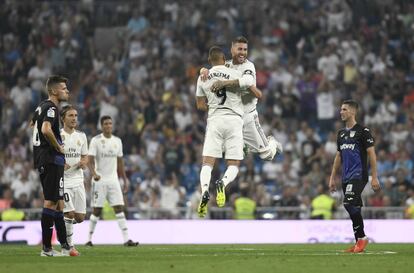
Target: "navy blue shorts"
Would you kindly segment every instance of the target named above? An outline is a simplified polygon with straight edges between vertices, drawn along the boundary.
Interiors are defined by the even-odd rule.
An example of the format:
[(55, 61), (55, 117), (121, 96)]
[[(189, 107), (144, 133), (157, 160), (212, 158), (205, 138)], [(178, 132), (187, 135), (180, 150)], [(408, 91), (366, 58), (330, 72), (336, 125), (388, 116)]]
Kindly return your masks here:
[(44, 198), (46, 200), (57, 202), (59, 200), (63, 200), (64, 192), (64, 182), (63, 178), (64, 174), (64, 166), (57, 165), (53, 164), (48, 164), (40, 167), (38, 169), (43, 190)]

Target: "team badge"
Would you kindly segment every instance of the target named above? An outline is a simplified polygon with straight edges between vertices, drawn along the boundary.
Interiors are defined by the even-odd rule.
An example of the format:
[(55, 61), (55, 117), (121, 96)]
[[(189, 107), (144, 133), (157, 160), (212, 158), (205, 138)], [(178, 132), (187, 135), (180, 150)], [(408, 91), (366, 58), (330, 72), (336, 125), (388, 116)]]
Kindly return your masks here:
[(351, 138), (355, 136), (356, 131), (350, 131), (350, 136)]
[(79, 146), (81, 146), (81, 143), (78, 139), (77, 144)]
[(65, 141), (65, 137), (62, 133), (61, 137), (62, 141)]
[(54, 109), (53, 111), (54, 107), (50, 108), (49, 108), (47, 112), (47, 117), (54, 118), (55, 118), (55, 113)]

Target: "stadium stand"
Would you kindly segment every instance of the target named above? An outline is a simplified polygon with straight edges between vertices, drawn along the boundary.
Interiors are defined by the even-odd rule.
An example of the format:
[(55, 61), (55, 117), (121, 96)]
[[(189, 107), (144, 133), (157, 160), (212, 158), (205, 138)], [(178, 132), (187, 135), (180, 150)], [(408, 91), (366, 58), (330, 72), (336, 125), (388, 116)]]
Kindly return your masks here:
[[(44, 80), (52, 73), (61, 73), (70, 78), (71, 103), (78, 107), (80, 127), (89, 138), (97, 134), (99, 116), (112, 115), (116, 135), (122, 138), (131, 187), (127, 196), (131, 218), (192, 218), (199, 199), (198, 178), (206, 116), (195, 109), (195, 85), (200, 67), (206, 66), (208, 47), (217, 43), (228, 50), (232, 38), (241, 34), (249, 38), (249, 59), (255, 62), (257, 71), (257, 85), (265, 94), (258, 107), (266, 134), (272, 134), (283, 143), (285, 153), (272, 162), (264, 162), (251, 154), (244, 160), (238, 181), (247, 183), (250, 197), (257, 203), (257, 214), (269, 218), (268, 212), (283, 211), (270, 217), (288, 219), (309, 218), (308, 209), (318, 184), (327, 183), (334, 154), (336, 150), (335, 131), (343, 125), (338, 120), (338, 107), (343, 99), (352, 98), (361, 103), (360, 121), (371, 128), (376, 139), (378, 170), (383, 189), (382, 193), (364, 192), (365, 205), (372, 208), (370, 218), (402, 217), (404, 209), (413, 205), (414, 168), (414, 4), (409, 1), (380, 0), (368, 1), (319, 1), (315, 0), (293, 1), (245, 1), (242, 6), (237, 0), (221, 1), (124, 1), (4, 1), (0, 12), (0, 172), (0, 210), (12, 208), (27, 209), (26, 219), (37, 218), (35, 211), (43, 205), (38, 174), (32, 169), (29, 120), (34, 107), (45, 97)], [(233, 201), (239, 196), (238, 182), (229, 191), (230, 201), (225, 210), (211, 210), (210, 218), (227, 218)], [(212, 179), (218, 178), (224, 167), (221, 163), (214, 171)], [(396, 207), (398, 212), (396, 217), (391, 208)]]

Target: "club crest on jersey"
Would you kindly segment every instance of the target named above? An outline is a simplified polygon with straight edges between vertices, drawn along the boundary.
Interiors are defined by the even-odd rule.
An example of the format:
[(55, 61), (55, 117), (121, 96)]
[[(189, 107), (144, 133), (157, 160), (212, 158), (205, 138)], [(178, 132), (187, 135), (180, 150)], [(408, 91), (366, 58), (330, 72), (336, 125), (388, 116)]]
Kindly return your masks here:
[(356, 131), (350, 131), (350, 136), (351, 138), (355, 136)]
[(53, 109), (54, 107), (50, 108), (49, 108), (47, 112), (47, 117), (54, 118), (55, 116), (55, 111)]
[(61, 136), (62, 141), (65, 141), (65, 137), (62, 133)]
[(81, 143), (78, 139), (77, 144), (79, 146), (81, 146)]

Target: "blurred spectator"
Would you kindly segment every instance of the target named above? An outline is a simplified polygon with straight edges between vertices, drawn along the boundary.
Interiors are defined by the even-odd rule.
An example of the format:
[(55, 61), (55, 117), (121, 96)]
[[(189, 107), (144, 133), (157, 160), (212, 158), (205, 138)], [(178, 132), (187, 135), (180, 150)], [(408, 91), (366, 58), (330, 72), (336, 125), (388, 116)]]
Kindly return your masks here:
[(255, 214), (256, 212), (256, 203), (253, 199), (249, 197), (250, 194), (248, 184), (244, 183), (243, 182), (240, 186), (240, 196), (236, 198), (235, 198), (233, 206), (234, 206), (234, 219), (241, 220), (251, 220), (256, 218)]
[(318, 184), (317, 189), (317, 196), (312, 200), (311, 205), (311, 219), (322, 219), (327, 220), (332, 219), (332, 215), (334, 211), (336, 206), (335, 204), (335, 200), (330, 196), (329, 195), (329, 189), (323, 182)]
[[(19, 179), (31, 158), (30, 130), (25, 130), (34, 106), (46, 95), (45, 80), (52, 73), (64, 74), (70, 77), (71, 103), (78, 108), (81, 129), (90, 137), (97, 134), (100, 115), (109, 114), (113, 117), (115, 131), (124, 141), (127, 173), (133, 182), (128, 196), (130, 205), (146, 208), (159, 208), (162, 188), (170, 174), (176, 174), (178, 186), (186, 189), (186, 196), (180, 198), (179, 205), (184, 206), (185, 200), (196, 199), (202, 145), (206, 126), (205, 114), (197, 112), (194, 107), (196, 78), (200, 67), (207, 66), (205, 55), (210, 45), (221, 44), (227, 51), (232, 38), (241, 34), (249, 38), (249, 58), (255, 62), (258, 84), (264, 95), (257, 107), (265, 134), (273, 134), (285, 146), (285, 153), (273, 162), (264, 162), (250, 154), (240, 168), (240, 179), (249, 183), (251, 196), (260, 207), (282, 203), (306, 207), (315, 194), (313, 185), (322, 179), (336, 152), (335, 134), (344, 124), (333, 119), (338, 115), (337, 107), (342, 100), (352, 98), (360, 102), (359, 120), (371, 128), (376, 141), (379, 175), (384, 184), (383, 205), (404, 206), (407, 188), (413, 183), (414, 123), (413, 85), (414, 79), (414, 47), (410, 13), (413, 6), (406, 1), (372, 1), (370, 10), (356, 10), (355, 0), (326, 2), (306, 0), (289, 2), (264, 0), (261, 5), (248, 1), (241, 8), (237, 0), (221, 1), (219, 13), (215, 1), (190, 2), (185, 5), (176, 0), (144, 1), (133, 3), (129, 1), (94, 1), (92, 6), (82, 1), (56, 2), (4, 1), (0, 29), (0, 186), (5, 189)], [(38, 207), (43, 197), (36, 192), (40, 183), (34, 182), (36, 186), (27, 196), (32, 207)], [(269, 13), (279, 20), (269, 21)], [(35, 181), (34, 176), (32, 171), (28, 180)], [(156, 214), (149, 213), (147, 217), (156, 218)], [(369, 192), (366, 197), (379, 197)]]

